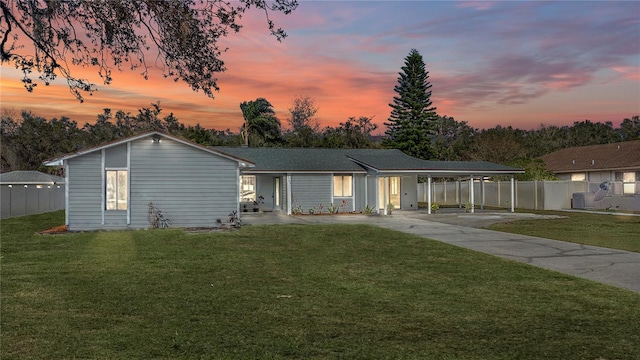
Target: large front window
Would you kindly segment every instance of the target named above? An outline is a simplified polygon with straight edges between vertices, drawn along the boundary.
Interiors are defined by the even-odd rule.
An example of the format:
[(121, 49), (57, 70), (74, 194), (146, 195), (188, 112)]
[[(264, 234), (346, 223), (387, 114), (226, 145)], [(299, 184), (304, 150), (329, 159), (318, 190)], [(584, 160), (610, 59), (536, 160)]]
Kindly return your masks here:
[(106, 170), (106, 210), (127, 210), (128, 201), (127, 170)]
[(352, 197), (352, 175), (335, 175), (334, 178), (334, 197)]
[(256, 202), (256, 177), (252, 175), (244, 175), (240, 177), (240, 202)]

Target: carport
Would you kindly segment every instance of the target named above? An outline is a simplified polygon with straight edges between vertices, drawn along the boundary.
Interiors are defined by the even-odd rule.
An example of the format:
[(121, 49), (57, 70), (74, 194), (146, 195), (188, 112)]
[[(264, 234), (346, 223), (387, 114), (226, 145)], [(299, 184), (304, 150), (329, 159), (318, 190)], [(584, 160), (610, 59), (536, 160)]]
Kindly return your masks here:
[[(481, 197), (483, 200), (484, 184), (487, 178), (498, 176), (508, 176), (510, 180), (510, 211), (514, 213), (515, 195), (515, 174), (525, 173), (522, 169), (481, 161), (438, 161), (424, 160), (406, 156), (397, 156), (393, 157), (381, 157), (369, 158), (365, 163), (360, 159), (351, 159), (367, 169), (368, 175), (377, 177), (376, 185), (382, 183), (384, 188), (382, 192), (383, 201), (387, 202), (386, 182), (391, 176), (404, 175), (413, 175), (427, 179), (427, 213), (431, 215), (432, 195), (433, 189), (432, 184), (433, 178), (453, 178), (458, 179), (458, 187), (461, 181), (468, 180), (472, 185), (474, 181), (479, 180), (480, 184)], [(470, 187), (470, 211), (474, 213), (475, 205), (474, 186)], [(480, 202), (480, 207), (484, 208), (484, 201)], [(386, 206), (381, 212), (387, 214)], [(380, 189), (376, 189), (376, 194), (380, 193)], [(462, 202), (460, 198), (460, 207)]]

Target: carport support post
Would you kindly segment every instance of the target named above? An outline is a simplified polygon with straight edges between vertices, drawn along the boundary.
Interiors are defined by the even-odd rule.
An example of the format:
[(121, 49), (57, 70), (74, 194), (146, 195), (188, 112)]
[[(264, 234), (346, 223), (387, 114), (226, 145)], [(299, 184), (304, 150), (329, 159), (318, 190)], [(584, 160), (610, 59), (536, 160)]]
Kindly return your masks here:
[(513, 213), (514, 213), (515, 201), (515, 195), (514, 191), (515, 191), (514, 181), (514, 177), (513, 174), (510, 178), (511, 189), (510, 196), (510, 212)]
[(427, 180), (427, 213), (430, 214), (431, 214), (431, 210), (432, 194), (431, 195), (432, 189), (432, 179), (431, 175), (428, 175)]
[(291, 182), (291, 176), (290, 174), (286, 174), (287, 200), (287, 215), (292, 215), (292, 201)]
[(470, 212), (473, 213), (474, 213), (474, 180), (473, 175), (470, 175), (469, 185), (470, 201), (471, 209), (470, 207)]
[(456, 197), (458, 202), (459, 208), (462, 208), (462, 204), (461, 193), (462, 192), (461, 185), (461, 179), (462, 178), (458, 177), (456, 183)]
[(485, 199), (484, 176), (481, 176), (480, 179), (480, 184), (481, 200), (480, 209), (483, 210), (484, 208)]
[(389, 200), (387, 191), (388, 187), (387, 183), (388, 179), (387, 177), (383, 177), (383, 213), (384, 215), (388, 215), (388, 208), (387, 210)]

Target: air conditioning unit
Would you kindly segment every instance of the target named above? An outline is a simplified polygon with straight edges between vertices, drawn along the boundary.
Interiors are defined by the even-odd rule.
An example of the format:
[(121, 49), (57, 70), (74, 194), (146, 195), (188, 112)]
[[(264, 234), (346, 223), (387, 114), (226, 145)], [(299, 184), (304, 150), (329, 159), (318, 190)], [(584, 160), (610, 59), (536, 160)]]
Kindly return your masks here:
[(589, 209), (594, 208), (594, 193), (590, 192), (579, 192), (577, 193), (573, 193), (572, 198), (572, 209)]

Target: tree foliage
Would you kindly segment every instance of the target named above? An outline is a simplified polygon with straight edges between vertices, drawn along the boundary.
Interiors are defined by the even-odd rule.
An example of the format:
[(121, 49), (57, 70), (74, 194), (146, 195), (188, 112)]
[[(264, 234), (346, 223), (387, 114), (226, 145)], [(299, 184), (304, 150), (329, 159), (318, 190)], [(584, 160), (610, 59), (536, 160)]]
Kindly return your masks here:
[(272, 12), (291, 13), (297, 6), (297, 0), (240, 0), (233, 2), (221, 0), (136, 0), (84, 1), (78, 0), (56, 1), (13, 0), (0, 2), (0, 60), (13, 65), (23, 73), (22, 81), (27, 91), (31, 92), (38, 85), (31, 73), (37, 72), (42, 83), (48, 85), (59, 76), (66, 80), (70, 90), (77, 99), (83, 101), (83, 93), (91, 93), (96, 90), (96, 85), (89, 80), (77, 77), (72, 72), (72, 66), (94, 67), (105, 85), (112, 82), (112, 71), (128, 68), (139, 73), (146, 79), (151, 68), (159, 68), (165, 77), (186, 82), (194, 91), (202, 91), (213, 99), (213, 91), (219, 90), (215, 74), (225, 70), (225, 64), (220, 55), (227, 50), (218, 47), (218, 41), (232, 32), (238, 32), (241, 28), (239, 21), (247, 10), (254, 8), (264, 12), (269, 30), (279, 41), (287, 36), (281, 28), (277, 28), (268, 15)]
[(640, 140), (640, 116), (635, 116), (631, 118), (625, 118), (622, 122), (618, 131), (622, 139), (626, 141), (636, 140)]
[(281, 124), (279, 119), (275, 115), (275, 111), (271, 103), (264, 98), (257, 98), (259, 99), (241, 103), (240, 107), (245, 121), (241, 129), (241, 132), (245, 147), (251, 145), (255, 147), (268, 145), (279, 144), (282, 138)]
[(387, 123), (385, 146), (399, 149), (408, 154), (423, 159), (432, 159), (434, 152), (430, 139), (435, 135), (435, 124), (437, 115), (430, 99), (432, 86), (428, 80), (429, 76), (422, 57), (416, 49), (412, 49), (407, 57), (398, 78), (398, 83), (393, 90), (398, 94), (393, 99), (393, 103), (388, 105), (393, 109)]
[(372, 117), (361, 116), (360, 118), (349, 117), (346, 122), (342, 123), (337, 127), (326, 127), (322, 133), (321, 147), (330, 148), (348, 148), (352, 149), (359, 148), (368, 148), (375, 147), (376, 144), (371, 140), (371, 133), (377, 129), (377, 125), (372, 122)]
[(316, 105), (314, 100), (307, 96), (298, 96), (293, 99), (292, 107), (288, 109), (290, 113), (289, 121), (290, 129), (284, 135), (288, 146), (293, 147), (315, 147), (319, 139), (319, 125), (315, 117), (319, 109)]
[(44, 172), (55, 171), (55, 169), (46, 167), (41, 164), (47, 159), (123, 138), (136, 134), (151, 131), (160, 131), (182, 137), (203, 145), (240, 145), (239, 136), (232, 134), (229, 130), (223, 131), (204, 129), (199, 125), (186, 127), (172, 114), (161, 117), (162, 109), (159, 103), (154, 103), (149, 107), (138, 110), (136, 116), (119, 110), (113, 115), (110, 109), (104, 109), (93, 124), (86, 123), (80, 129), (76, 122), (65, 117), (48, 120), (24, 111), (19, 116), (3, 113), (1, 117), (2, 127), (0, 133), (1, 156), (0, 169), (3, 172), (18, 170), (39, 170)]
[(465, 157), (467, 160), (482, 161), (487, 161), (502, 164), (508, 164), (515, 160), (528, 157), (527, 149), (524, 145), (524, 139), (526, 132), (522, 130), (510, 127), (503, 127), (498, 125), (494, 128), (483, 130), (474, 135), (466, 151)]
[(434, 134), (431, 139), (432, 147), (432, 160), (451, 160), (456, 161), (464, 159), (464, 154), (470, 146), (476, 130), (463, 121), (458, 123), (453, 117), (449, 117), (445, 116), (438, 116), (435, 122), (435, 127)]

